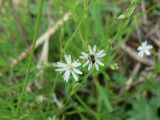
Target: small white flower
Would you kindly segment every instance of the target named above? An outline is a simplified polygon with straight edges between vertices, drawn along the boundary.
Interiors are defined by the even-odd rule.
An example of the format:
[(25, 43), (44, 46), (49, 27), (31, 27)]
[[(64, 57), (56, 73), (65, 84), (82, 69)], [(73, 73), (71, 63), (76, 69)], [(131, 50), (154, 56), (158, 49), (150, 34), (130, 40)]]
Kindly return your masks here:
[(56, 116), (54, 114), (53, 117), (49, 117), (48, 120), (56, 120)]
[(94, 45), (92, 49), (91, 46), (88, 46), (88, 52), (87, 53), (83, 52), (81, 54), (83, 55), (79, 57), (84, 60), (85, 60), (85, 62), (83, 66), (84, 67), (88, 65), (88, 71), (93, 67), (95, 66), (96, 69), (99, 70), (99, 64), (100, 66), (104, 66), (104, 65), (101, 61), (100, 59), (105, 56), (105, 54), (103, 50), (97, 51), (96, 50), (96, 46)]
[(70, 78), (71, 73), (73, 77), (76, 81), (78, 81), (78, 77), (77, 74), (81, 74), (83, 73), (76, 68), (78, 67), (82, 64), (78, 62), (74, 61), (73, 63), (70, 55), (66, 55), (64, 56), (65, 58), (66, 63), (61, 62), (57, 62), (57, 63), (53, 65), (59, 68), (54, 71), (64, 72), (64, 75), (61, 77), (65, 80), (64, 81), (68, 82), (68, 81)]
[(144, 41), (140, 47), (139, 46), (137, 50), (139, 51), (138, 54), (141, 58), (142, 57), (145, 55), (147, 56), (151, 55), (150, 49), (154, 48), (152, 46), (152, 45), (147, 44), (147, 41), (145, 41), (145, 43)]

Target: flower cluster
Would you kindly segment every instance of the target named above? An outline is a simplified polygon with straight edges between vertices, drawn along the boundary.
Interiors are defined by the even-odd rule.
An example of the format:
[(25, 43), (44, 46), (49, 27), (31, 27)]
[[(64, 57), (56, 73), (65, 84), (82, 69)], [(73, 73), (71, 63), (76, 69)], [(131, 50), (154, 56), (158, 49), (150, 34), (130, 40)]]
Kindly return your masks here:
[[(56, 64), (52, 64), (57, 67), (59, 67), (54, 71), (57, 71), (61, 73), (62, 72), (64, 73), (62, 77), (64, 80), (64, 81), (68, 82), (68, 79), (69, 81), (71, 75), (73, 76), (74, 80), (78, 81), (78, 75), (81, 75), (82, 73), (78, 68), (81, 64), (81, 63), (77, 61), (73, 61), (71, 57), (71, 55), (64, 55), (65, 60), (65, 64), (64, 62), (57, 62)], [(104, 65), (101, 60), (101, 58), (105, 56), (105, 54), (103, 50), (97, 50), (95, 45), (94, 44), (93, 48), (90, 46), (88, 46), (88, 51), (86, 52), (82, 52), (80, 58), (81, 59), (84, 61), (83, 67), (88, 66), (88, 71), (95, 67), (97, 71), (98, 69), (99, 71), (99, 66), (104, 66)]]

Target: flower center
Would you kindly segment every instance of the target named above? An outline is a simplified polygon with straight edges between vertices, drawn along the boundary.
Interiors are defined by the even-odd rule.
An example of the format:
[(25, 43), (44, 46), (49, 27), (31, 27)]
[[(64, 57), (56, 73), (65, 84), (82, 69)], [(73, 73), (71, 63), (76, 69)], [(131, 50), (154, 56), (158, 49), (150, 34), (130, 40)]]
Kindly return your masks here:
[(68, 67), (69, 69), (73, 69), (73, 65), (71, 64), (69, 64)]
[(146, 51), (148, 49), (145, 47), (144, 46), (143, 51)]

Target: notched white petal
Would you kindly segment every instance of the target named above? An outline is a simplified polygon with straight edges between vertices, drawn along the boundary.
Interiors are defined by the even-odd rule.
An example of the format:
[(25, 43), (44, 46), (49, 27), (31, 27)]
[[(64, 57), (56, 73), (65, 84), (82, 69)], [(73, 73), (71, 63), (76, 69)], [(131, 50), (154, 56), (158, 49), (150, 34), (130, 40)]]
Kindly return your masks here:
[(78, 74), (82, 74), (82, 72), (77, 69), (73, 68), (73, 71)]
[(82, 55), (88, 57), (88, 54), (84, 52), (81, 52)]
[(80, 56), (81, 59), (88, 59), (88, 55), (87, 57), (85, 56)]
[(72, 65), (73, 67), (77, 67), (81, 65), (81, 63), (77, 62), (73, 62)]
[(97, 51), (96, 55), (99, 56), (102, 54), (103, 54), (104, 51), (102, 50), (98, 52)]
[(71, 56), (69, 55), (65, 55), (65, 61), (68, 63), (66, 64), (71, 64)]
[(99, 65), (104, 66), (104, 65), (101, 61), (97, 59), (96, 61)]
[(99, 70), (99, 68), (96, 62), (95, 64), (94, 64), (97, 71)]
[(67, 64), (60, 62), (58, 62), (56, 63), (58, 67), (66, 67), (67, 65)]
[(145, 53), (147, 56), (150, 56), (151, 54), (149, 50), (146, 50)]
[(142, 58), (144, 55), (144, 53), (143, 52), (139, 52), (138, 55), (139, 56)]
[(92, 67), (92, 63), (90, 61), (88, 68), (88, 72)]
[(64, 74), (63, 76), (64, 80), (64, 81), (68, 82), (68, 81), (70, 77), (70, 70), (67, 70)]
[(88, 46), (89, 55), (90, 54), (94, 53), (93, 52), (91, 46)]
[(101, 54), (97, 56), (95, 57), (97, 58), (101, 58), (105, 56), (105, 54)]
[(83, 67), (87, 66), (88, 65), (90, 61), (88, 59), (83, 65)]
[(76, 74), (76, 72), (75, 74), (72, 70), (71, 72), (73, 77), (77, 82), (78, 80), (78, 76)]
[(152, 49), (154, 47), (152, 45), (148, 45), (147, 48), (148, 49)]
[(137, 48), (138, 51), (142, 50), (142, 47), (141, 46)]
[(96, 50), (96, 46), (94, 44), (93, 50), (93, 54), (95, 54)]

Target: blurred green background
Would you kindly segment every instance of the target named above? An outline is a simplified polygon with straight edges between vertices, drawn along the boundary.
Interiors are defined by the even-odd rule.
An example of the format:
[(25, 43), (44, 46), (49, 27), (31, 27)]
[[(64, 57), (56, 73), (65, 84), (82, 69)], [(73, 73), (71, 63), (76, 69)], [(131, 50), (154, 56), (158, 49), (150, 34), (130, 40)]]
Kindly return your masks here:
[[(43, 9), (38, 37), (44, 40), (35, 50), (29, 75), (27, 87), (18, 112), (17, 107), (24, 84), (29, 55), (31, 52), (30, 48), (33, 38), (35, 29), (36, 21), (39, 11), (40, 0), (0, 0), (0, 120), (48, 120), (49, 117), (56, 116), (56, 120), (160, 120), (160, 52), (158, 52), (160, 45), (160, 0), (43, 0)], [(99, 71), (93, 70), (88, 72), (86, 68), (80, 67), (84, 74), (80, 77), (77, 83), (71, 78), (68, 83), (64, 82), (62, 78), (62, 74), (56, 73), (52, 64), (58, 61), (64, 61), (63, 54), (71, 54), (73, 59), (79, 59), (80, 53), (86, 50), (88, 45), (96, 45), (99, 50), (104, 49), (106, 54), (103, 60), (105, 66), (101, 67)], [(145, 40), (155, 47), (152, 50), (152, 56), (145, 59), (141, 58), (137, 60), (137, 47)], [(117, 19), (121, 14), (125, 15), (125, 19)], [(70, 18), (64, 21), (64, 15), (68, 15)], [(49, 34), (50, 29), (55, 29), (55, 31)], [(62, 23), (56, 28), (58, 21)], [(150, 62), (155, 63), (150, 66)], [(127, 48), (132, 51), (129, 53)], [(48, 36), (43, 36), (47, 33)]]

